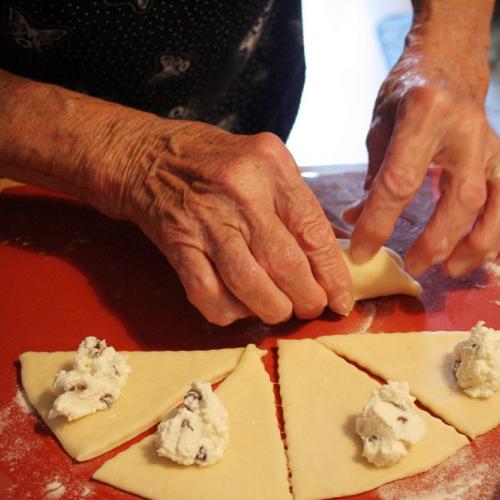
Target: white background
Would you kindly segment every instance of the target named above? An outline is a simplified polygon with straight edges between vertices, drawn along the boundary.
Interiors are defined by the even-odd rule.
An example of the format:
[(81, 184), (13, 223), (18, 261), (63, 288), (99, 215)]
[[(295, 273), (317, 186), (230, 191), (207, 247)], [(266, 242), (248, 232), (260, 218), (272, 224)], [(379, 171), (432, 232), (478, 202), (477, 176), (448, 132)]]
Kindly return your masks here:
[(376, 29), (378, 22), (384, 17), (411, 11), (411, 0), (303, 0), (304, 39), (306, 58), (306, 82), (298, 116), (287, 143), (299, 166), (306, 166), (360, 163), (366, 163), (367, 157), (364, 143), (378, 89), (388, 71)]

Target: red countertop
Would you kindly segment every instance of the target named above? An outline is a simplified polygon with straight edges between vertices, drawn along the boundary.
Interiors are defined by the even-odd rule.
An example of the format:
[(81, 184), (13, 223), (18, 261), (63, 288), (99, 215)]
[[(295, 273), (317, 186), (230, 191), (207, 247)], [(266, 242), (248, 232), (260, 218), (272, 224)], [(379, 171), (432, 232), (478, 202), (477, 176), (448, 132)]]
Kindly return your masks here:
[[(386, 332), (425, 330), (468, 330), (481, 318), (491, 327), (500, 329), (500, 278), (482, 268), (458, 280), (443, 276), (438, 268), (432, 269), (421, 280), (425, 292), (420, 299), (398, 296), (360, 302), (347, 319), (328, 312), (315, 321), (292, 320), (283, 325), (269, 327), (255, 320), (246, 320), (225, 328), (219, 328), (206, 322), (187, 301), (175, 274), (160, 253), (132, 224), (112, 220), (73, 200), (26, 186), (6, 188), (0, 195), (0, 370), (0, 498), (41, 498), (48, 494), (60, 498), (126, 498), (132, 496), (88, 479), (101, 463), (130, 443), (86, 463), (75, 463), (66, 455), (43, 423), (26, 409), (20, 392), (18, 355), (26, 350), (45, 351), (74, 350), (82, 339), (90, 334), (105, 339), (118, 350), (197, 349), (243, 346), (251, 342), (271, 350), (265, 359), (266, 367), (275, 381), (276, 338), (315, 338), (319, 335), (359, 331)], [(405, 494), (420, 498), (441, 494), (465, 494), (464, 498), (500, 498), (500, 426), (474, 442), (455, 457), (426, 473), (393, 483), (358, 498), (404, 498)], [(319, 198), (328, 216), (334, 220), (341, 209), (356, 199), (362, 191), (363, 175), (354, 168), (331, 168), (305, 169), (306, 179)], [(433, 172), (427, 178), (423, 188), (401, 218), (388, 245), (403, 254), (422, 227), (423, 222), (432, 211), (437, 193), (437, 173)]]

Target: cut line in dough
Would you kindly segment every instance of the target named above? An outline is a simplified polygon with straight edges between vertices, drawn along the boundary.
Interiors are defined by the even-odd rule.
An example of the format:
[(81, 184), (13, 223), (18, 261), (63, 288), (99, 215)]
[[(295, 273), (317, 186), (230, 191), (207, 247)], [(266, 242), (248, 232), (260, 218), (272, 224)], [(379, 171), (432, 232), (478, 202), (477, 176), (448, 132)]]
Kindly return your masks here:
[(148, 437), (106, 462), (93, 474), (95, 479), (147, 498), (175, 500), (199, 499), (230, 500), (270, 500), (291, 499), (285, 453), (279, 430), (272, 384), (254, 346), (248, 346), (235, 370), (217, 387), (216, 392), (229, 414), (229, 442), (222, 460), (213, 465), (205, 467), (179, 465), (163, 457), (158, 456), (155, 449), (153, 436)]
[(221, 380), (235, 368), (244, 348), (198, 351), (176, 351), (124, 352), (132, 369), (122, 395), (110, 408), (71, 422), (61, 416), (54, 419), (48, 419), (48, 414), (55, 398), (52, 389), (54, 377), (59, 370), (71, 368), (74, 352), (27, 352), (20, 355), (22, 384), (30, 402), (70, 456), (79, 461), (89, 460), (110, 450), (131, 439), (160, 421), (168, 410), (179, 404), (193, 380), (203, 380), (213, 383)]
[(278, 340), (280, 386), (285, 426), (289, 464), (294, 497), (299, 500), (325, 498), (351, 495), (374, 489), (382, 484), (427, 470), (445, 460), (468, 443), (468, 439), (440, 420), (421, 410), (417, 410), (426, 423), (427, 433), (421, 441), (411, 447), (407, 456), (395, 465), (385, 468), (378, 468), (368, 463), (362, 456), (362, 442), (355, 432), (355, 421), (374, 388), (381, 385), (360, 370), (320, 344), (310, 339), (298, 340)]
[(386, 380), (405, 380), (409, 382), (412, 394), (426, 407), (445, 421), (472, 438), (485, 433), (500, 424), (500, 391), (487, 399), (475, 399), (468, 396), (458, 387), (452, 368), (454, 360), (453, 351), (455, 345), (469, 336), (471, 332), (443, 332), (367, 333), (362, 335), (350, 334), (323, 336), (315, 339), (319, 343)]

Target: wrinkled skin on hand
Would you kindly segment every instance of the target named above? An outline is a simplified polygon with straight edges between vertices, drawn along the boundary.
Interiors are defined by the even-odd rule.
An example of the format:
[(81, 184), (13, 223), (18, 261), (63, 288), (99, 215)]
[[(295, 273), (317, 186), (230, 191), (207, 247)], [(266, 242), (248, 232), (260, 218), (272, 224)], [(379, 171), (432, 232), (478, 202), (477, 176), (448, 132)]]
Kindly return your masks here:
[(443, 168), (440, 183), (441, 195), (434, 212), (406, 256), (407, 268), (417, 277), (434, 264), (444, 261), (444, 270), (454, 276), (470, 271), (484, 262), (494, 260), (500, 250), (500, 179), (488, 180), (496, 165), (500, 164), (500, 142), (485, 117), (484, 104), (489, 77), (486, 57), (476, 56), (459, 47), (451, 47), (445, 32), (442, 40), (427, 42), (424, 35), (418, 33), (408, 36), (406, 50), (383, 84), (375, 105), (371, 127), (367, 139), (369, 166), (365, 186), (367, 193), (363, 200), (346, 210), (344, 217), (347, 221), (356, 224), (352, 239), (353, 257), (359, 261), (367, 260), (392, 233), (396, 220), (422, 184), (427, 170), (432, 164)]
[(150, 145), (135, 166), (122, 169), (129, 177), (118, 182), (127, 190), (118, 190), (122, 199), (116, 204), (124, 207), (123, 216), (137, 223), (161, 250), (178, 274), (190, 301), (211, 322), (224, 326), (240, 318), (254, 315), (271, 324), (286, 320), (294, 313), (301, 318), (313, 318), (320, 314), (326, 305), (335, 311), (345, 314), (353, 307), (352, 284), (332, 228), (317, 200), (303, 180), (293, 159), (280, 139), (269, 133), (247, 136), (234, 135), (212, 126), (195, 122), (176, 122), (160, 120), (153, 132), (150, 128), (145, 142)]

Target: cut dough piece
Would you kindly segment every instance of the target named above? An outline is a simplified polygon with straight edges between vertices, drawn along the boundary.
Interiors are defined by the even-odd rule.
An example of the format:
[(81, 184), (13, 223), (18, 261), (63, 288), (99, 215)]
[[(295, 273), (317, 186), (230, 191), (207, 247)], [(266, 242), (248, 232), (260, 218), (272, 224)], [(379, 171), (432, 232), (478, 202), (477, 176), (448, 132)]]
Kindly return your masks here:
[(412, 394), (424, 405), (437, 415), (460, 431), (473, 438), (490, 430), (500, 423), (500, 391), (487, 399), (475, 399), (464, 394), (457, 384), (452, 369), (454, 360), (453, 351), (455, 345), (469, 336), (471, 332), (413, 332), (408, 333), (336, 335), (320, 337), (315, 339), (325, 346), (386, 380), (405, 380), (409, 382)]
[(310, 339), (299, 340), (278, 340), (279, 377), (287, 444), (287, 451), (292, 478), (293, 493), (296, 499), (313, 499), (352, 495), (373, 489), (385, 483), (427, 470), (443, 461), (468, 443), (468, 439), (451, 427), (421, 410), (417, 410), (425, 421), (427, 432), (423, 439), (409, 449), (409, 455), (391, 467), (377, 468), (362, 457), (362, 442), (355, 430), (355, 419), (361, 414), (364, 403), (379, 384), (369, 376), (318, 343)]
[(363, 264), (357, 264), (353, 262), (349, 252), (350, 240), (338, 239), (346, 263), (352, 278), (354, 289), (354, 299), (359, 300), (369, 298), (399, 294), (403, 294), (417, 296), (421, 294), (422, 290), (421, 285), (405, 272), (403, 260), (397, 253), (386, 247), (382, 247), (371, 260)]
[(119, 488), (148, 498), (176, 500), (197, 499), (260, 499), (278, 500), (292, 498), (289, 491), (288, 472), (285, 452), (278, 425), (272, 385), (254, 346), (249, 346), (235, 370), (221, 383), (216, 392), (229, 414), (229, 443), (221, 461), (208, 467), (182, 466), (157, 455), (151, 435), (105, 463), (94, 474), (94, 478)]
[(124, 352), (132, 369), (121, 397), (113, 403), (111, 408), (69, 423), (63, 416), (48, 420), (48, 414), (55, 398), (52, 389), (54, 376), (60, 369), (71, 369), (74, 352), (26, 352), (20, 356), (22, 382), (29, 400), (70, 456), (79, 461), (88, 460), (106, 452), (134, 437), (160, 421), (168, 410), (180, 403), (193, 380), (201, 380), (213, 382), (219, 381), (235, 368), (244, 348), (200, 351), (180, 351)]

